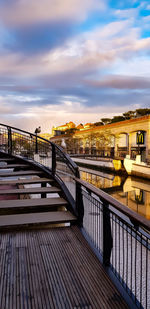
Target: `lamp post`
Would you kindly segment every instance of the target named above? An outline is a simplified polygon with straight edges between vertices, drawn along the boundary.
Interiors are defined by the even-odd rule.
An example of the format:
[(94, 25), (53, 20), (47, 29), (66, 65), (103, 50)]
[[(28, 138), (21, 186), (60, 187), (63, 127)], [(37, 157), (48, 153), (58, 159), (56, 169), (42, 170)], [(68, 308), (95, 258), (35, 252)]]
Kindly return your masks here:
[(141, 131), (136, 132), (138, 133), (138, 140), (137, 138), (138, 146), (138, 155), (140, 155), (140, 147), (139, 140), (139, 136), (141, 133)]

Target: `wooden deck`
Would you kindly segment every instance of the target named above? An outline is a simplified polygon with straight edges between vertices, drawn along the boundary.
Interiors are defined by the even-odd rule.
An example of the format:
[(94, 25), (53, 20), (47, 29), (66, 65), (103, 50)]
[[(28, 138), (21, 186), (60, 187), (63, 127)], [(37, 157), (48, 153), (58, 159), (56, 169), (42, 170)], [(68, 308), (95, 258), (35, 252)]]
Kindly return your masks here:
[(18, 232), (8, 232), (0, 234), (0, 308), (3, 309), (69, 309), (105, 309), (109, 308), (120, 309), (128, 308), (110, 280), (96, 257), (92, 251), (78, 228), (75, 226), (71, 227), (33, 230), (26, 230)]

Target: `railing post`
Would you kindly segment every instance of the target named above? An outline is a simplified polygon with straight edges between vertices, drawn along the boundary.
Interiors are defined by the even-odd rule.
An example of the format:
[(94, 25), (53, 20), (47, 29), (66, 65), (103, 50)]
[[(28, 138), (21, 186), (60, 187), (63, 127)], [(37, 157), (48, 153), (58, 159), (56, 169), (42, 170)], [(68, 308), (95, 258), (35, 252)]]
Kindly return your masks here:
[(110, 264), (111, 251), (113, 246), (113, 241), (111, 231), (110, 213), (109, 208), (109, 204), (105, 201), (103, 201), (103, 263), (105, 266), (109, 266)]
[(56, 150), (54, 145), (52, 143), (52, 174), (55, 175), (56, 169)]
[(81, 186), (76, 180), (76, 206), (77, 214), (78, 224), (81, 228), (83, 225), (84, 209), (83, 201), (82, 192)]
[(8, 153), (11, 154), (12, 154), (12, 134), (11, 129), (12, 128), (8, 127)]
[(38, 143), (37, 138), (37, 134), (36, 132), (36, 137), (35, 150), (35, 154), (38, 154)]

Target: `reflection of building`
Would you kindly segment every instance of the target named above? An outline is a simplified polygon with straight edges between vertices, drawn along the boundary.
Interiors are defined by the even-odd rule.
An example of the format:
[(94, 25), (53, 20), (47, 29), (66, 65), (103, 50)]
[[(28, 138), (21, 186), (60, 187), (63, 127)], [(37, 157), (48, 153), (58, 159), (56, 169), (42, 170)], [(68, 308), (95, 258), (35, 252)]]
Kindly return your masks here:
[[(61, 131), (61, 139), (57, 133), (51, 140), (59, 144), (61, 143), (62, 136), (64, 138), (67, 146), (67, 151), (70, 153), (75, 153), (80, 154), (84, 153), (91, 154), (96, 154), (102, 156), (107, 156), (124, 157), (128, 154), (134, 159), (137, 154), (141, 154), (142, 158), (142, 161), (149, 160), (150, 162), (150, 114), (142, 117), (123, 121), (110, 124), (98, 126), (95, 126), (91, 124), (87, 124), (87, 127), (80, 125), (75, 128), (74, 133), (72, 130), (71, 135), (66, 129)], [(62, 129), (63, 125), (54, 129), (60, 128)]]

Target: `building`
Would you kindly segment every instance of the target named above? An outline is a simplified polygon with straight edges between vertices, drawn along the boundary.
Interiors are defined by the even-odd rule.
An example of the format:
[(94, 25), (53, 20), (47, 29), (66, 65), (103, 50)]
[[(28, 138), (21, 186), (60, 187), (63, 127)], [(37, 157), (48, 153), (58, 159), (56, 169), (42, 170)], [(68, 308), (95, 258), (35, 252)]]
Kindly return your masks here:
[(128, 154), (134, 159), (137, 154), (141, 154), (142, 161), (150, 161), (150, 114), (145, 116), (141, 117), (123, 121), (104, 125), (96, 126), (91, 125), (87, 128), (84, 126), (80, 128), (79, 126), (75, 128), (79, 128), (69, 135), (69, 130), (67, 134), (63, 134), (66, 132), (60, 131), (62, 132), (61, 136), (57, 135), (57, 134), (50, 139), (61, 146), (62, 137), (65, 141), (66, 145), (66, 149), (68, 153), (85, 154), (93, 154), (103, 156), (119, 157), (123, 158)]
[(48, 133), (41, 133), (39, 134), (38, 135), (38, 136), (48, 140), (50, 140), (50, 139), (52, 136), (52, 134)]
[(68, 130), (75, 129), (76, 127), (76, 125), (72, 122), (68, 122), (70, 123), (66, 123), (66, 124), (55, 127), (52, 128), (52, 134), (53, 136), (57, 136), (67, 133)]

